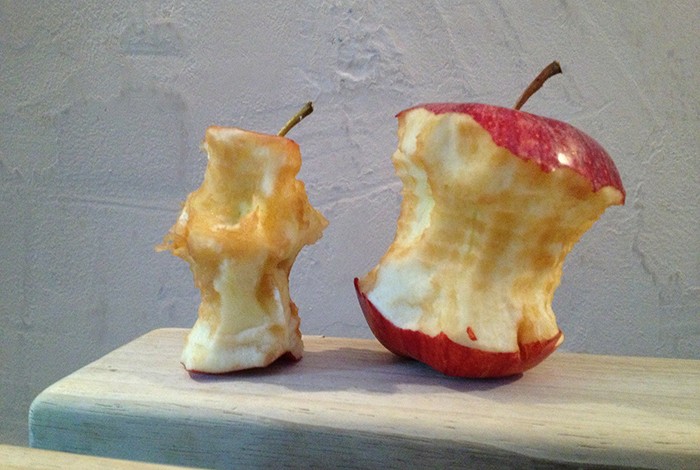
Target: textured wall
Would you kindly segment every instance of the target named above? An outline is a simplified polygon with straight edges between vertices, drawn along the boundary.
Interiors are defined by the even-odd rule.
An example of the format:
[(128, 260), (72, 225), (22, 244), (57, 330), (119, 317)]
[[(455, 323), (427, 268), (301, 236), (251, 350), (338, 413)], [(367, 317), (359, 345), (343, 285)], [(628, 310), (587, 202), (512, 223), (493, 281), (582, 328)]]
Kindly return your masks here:
[(197, 149), (207, 126), (214, 123), (274, 133), (305, 100), (313, 99), (317, 111), (289, 135), (300, 143), (304, 159), (302, 174), (313, 202), (332, 223), (319, 243), (303, 251), (292, 273), (293, 296), (300, 308), (304, 333), (370, 337), (354, 296), (351, 279), (373, 267), (392, 239), (401, 190), (389, 160), (396, 144), (394, 113), (414, 103), (435, 100), (479, 101), (510, 106), (540, 67), (557, 58), (565, 70), (528, 103), (526, 110), (571, 122), (599, 140), (615, 159), (628, 192), (627, 206), (611, 208), (570, 254), (554, 305), (570, 351), (700, 358), (699, 126), (700, 8), (698, 2), (450, 2), (446, 1), (358, 2), (129, 2), (109, 2), (0, 2), (0, 442), (26, 443), (26, 413), (31, 400), (48, 384), (146, 331), (163, 326), (190, 327), (199, 301), (184, 261), (152, 250), (176, 218), (180, 201), (201, 182), (206, 157)]

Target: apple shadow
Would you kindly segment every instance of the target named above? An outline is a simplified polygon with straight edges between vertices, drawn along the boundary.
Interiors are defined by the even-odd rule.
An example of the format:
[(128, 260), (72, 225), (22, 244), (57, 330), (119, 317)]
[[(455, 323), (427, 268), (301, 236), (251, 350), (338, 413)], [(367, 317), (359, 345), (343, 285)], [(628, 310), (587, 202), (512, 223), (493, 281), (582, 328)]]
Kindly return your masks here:
[[(494, 379), (476, 379), (449, 377), (417, 361), (395, 355), (377, 344), (345, 342), (341, 345), (332, 340), (326, 342), (322, 337), (313, 341), (323, 346), (307, 349), (299, 362), (283, 357), (266, 367), (219, 375), (187, 373), (179, 362), (179, 350), (167, 349), (167, 373), (173, 377), (169, 383), (184, 393), (195, 392), (225, 394), (229, 393), (241, 400), (250, 395), (259, 397), (272, 396), (299, 400), (303, 412), (304, 401), (322, 398), (332, 412), (334, 401), (358, 404), (357, 413), (363, 413), (362, 403), (396, 404), (395, 413), (402, 413), (414, 404), (425, 407), (425, 413), (433, 409), (432, 401), (446, 400), (454, 413), (445, 419), (469, 420), (470, 407), (479, 406), (478, 412), (485, 416), (492, 417), (513, 409), (539, 416), (552, 415), (555, 422), (558, 411), (570, 413), (574, 410), (612, 410), (608, 421), (614, 422), (617, 411), (621, 409), (642, 420), (655, 416), (661, 404), (658, 400), (646, 401), (647, 377), (640, 368), (638, 373), (589, 375), (598, 369), (578, 364), (579, 358), (556, 352), (541, 364), (519, 375)], [(673, 412), (673, 419), (688, 424), (693, 416), (685, 417), (684, 408), (689, 401), (680, 400), (678, 405), (662, 404), (670, 409), (666, 416)], [(147, 367), (135, 371), (130, 368), (124, 373), (135, 374), (144, 382), (163, 381), (162, 374), (154, 375)], [(121, 360), (109, 362), (119, 372)], [(503, 418), (502, 425), (507, 427), (508, 419)], [(628, 421), (620, 421), (620, 426), (626, 426)], [(615, 393), (600, 393), (612, 389)]]
[(391, 394), (409, 386), (421, 388), (427, 393), (438, 393), (442, 389), (446, 389), (464, 392), (486, 391), (508, 386), (520, 380), (523, 374), (502, 378), (481, 379), (463, 378), (447, 376), (416, 360), (398, 356), (386, 350), (382, 351), (362, 348), (343, 347), (319, 351), (306, 351), (302, 359), (297, 361), (284, 356), (266, 367), (233, 372), (225, 374), (208, 374), (189, 372), (190, 379), (202, 384), (222, 382), (251, 382), (284, 387), (292, 390), (311, 393), (321, 391), (361, 390), (370, 393)]
[[(565, 374), (552, 373), (551, 367), (558, 367), (554, 364), (540, 365), (524, 373), (508, 377), (483, 379), (451, 377), (413, 359), (398, 356), (386, 350), (375, 348), (359, 348), (345, 346), (317, 351), (306, 351), (303, 358), (297, 362), (283, 357), (267, 367), (217, 375), (189, 373), (191, 380), (205, 388), (213, 384), (227, 384), (234, 389), (237, 383), (246, 388), (264, 386), (283, 394), (285, 390), (307, 394), (312, 400), (314, 393), (327, 392), (339, 392), (362, 393), (369, 397), (373, 395), (393, 395), (404, 398), (407, 394), (426, 397), (438, 397), (455, 392), (483, 399), (486, 407), (501, 404), (517, 404), (528, 407), (556, 407), (574, 402), (593, 408), (597, 406), (617, 406), (614, 397), (595, 394)], [(643, 412), (648, 412), (648, 407), (640, 403), (634, 406)]]

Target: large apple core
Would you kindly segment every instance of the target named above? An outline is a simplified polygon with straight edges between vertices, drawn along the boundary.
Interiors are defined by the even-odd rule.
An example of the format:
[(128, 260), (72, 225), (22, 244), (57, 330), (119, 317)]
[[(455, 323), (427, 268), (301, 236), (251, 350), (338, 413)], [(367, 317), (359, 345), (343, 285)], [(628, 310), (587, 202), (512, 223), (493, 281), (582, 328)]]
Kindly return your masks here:
[(564, 259), (572, 247), (609, 205), (622, 203), (623, 193), (612, 185), (597, 188), (580, 172), (568, 167), (544, 169), (539, 162), (498, 145), (488, 131), (470, 115), (462, 113), (435, 113), (425, 108), (415, 108), (399, 114), (399, 146), (392, 159), (397, 173), (403, 184), (402, 203), (394, 241), (377, 266), (358, 282), (358, 292), (388, 323), (382, 330), (394, 328), (414, 339), (403, 343), (421, 344), (422, 352), (405, 353), (407, 349), (384, 343), (387, 348), (423, 360), (431, 357), (430, 349), (452, 344), (497, 356), (507, 362), (523, 357), (523, 345), (548, 345), (538, 349), (541, 354), (550, 354), (562, 339), (551, 305), (554, 293), (559, 283)]

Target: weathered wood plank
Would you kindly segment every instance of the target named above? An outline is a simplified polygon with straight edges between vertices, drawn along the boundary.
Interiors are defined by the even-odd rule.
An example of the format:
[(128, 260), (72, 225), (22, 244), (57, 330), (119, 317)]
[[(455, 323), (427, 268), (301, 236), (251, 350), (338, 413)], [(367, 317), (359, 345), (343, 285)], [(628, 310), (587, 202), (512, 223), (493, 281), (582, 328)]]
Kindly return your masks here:
[(277, 363), (268, 368), (221, 376), (188, 375), (178, 360), (187, 330), (162, 328), (145, 335), (54, 384), (36, 398), (29, 413), (30, 442), (33, 447), (172, 464), (223, 468), (300, 467), (369, 468), (514, 466), (520, 468), (544, 468), (564, 465), (673, 468), (700, 468), (700, 361), (587, 355), (558, 352), (520, 377), (496, 380), (467, 380), (446, 377), (416, 362), (394, 356), (372, 340), (305, 336), (306, 356), (298, 363)]
[(114, 459), (61, 452), (0, 444), (0, 467), (4, 470), (45, 470), (68, 469), (93, 470), (173, 470), (182, 469), (186, 467), (155, 464)]

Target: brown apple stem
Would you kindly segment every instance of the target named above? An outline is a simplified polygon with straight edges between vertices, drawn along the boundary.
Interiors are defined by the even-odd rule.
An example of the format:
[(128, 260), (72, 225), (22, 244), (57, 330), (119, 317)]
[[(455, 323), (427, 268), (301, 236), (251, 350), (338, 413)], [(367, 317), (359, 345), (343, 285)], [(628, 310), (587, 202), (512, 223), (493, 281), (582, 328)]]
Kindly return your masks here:
[(551, 77), (562, 72), (560, 65), (556, 60), (544, 68), (525, 90), (515, 105), (514, 109), (519, 110), (533, 94), (539, 90), (545, 82), (547, 80)]
[(309, 101), (288, 121), (278, 133), (278, 136), (284, 136), (297, 124), (303, 119), (307, 116), (313, 112), (313, 106), (311, 101)]

